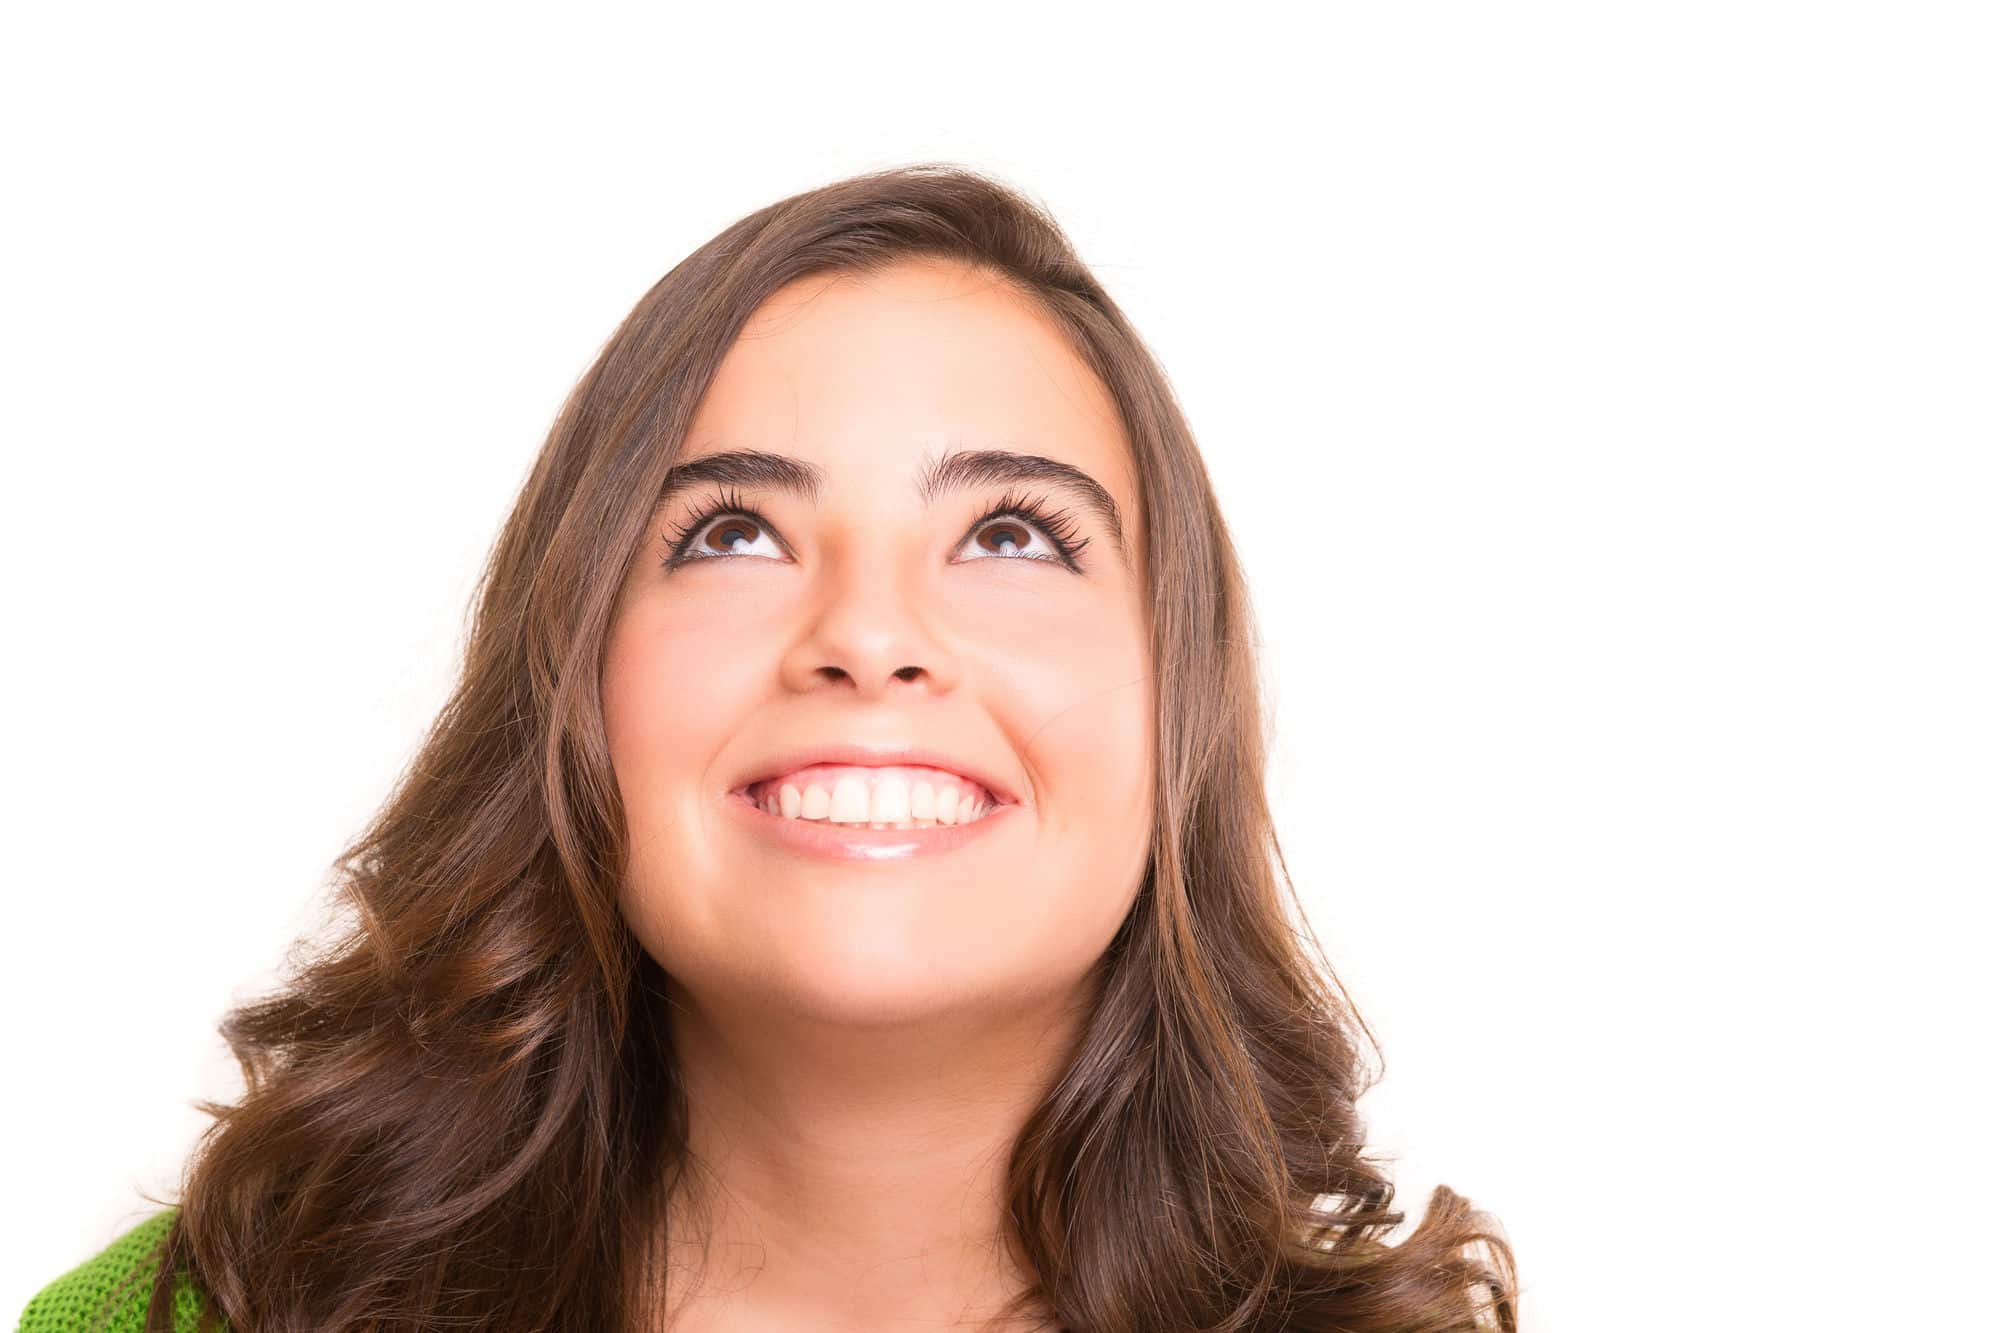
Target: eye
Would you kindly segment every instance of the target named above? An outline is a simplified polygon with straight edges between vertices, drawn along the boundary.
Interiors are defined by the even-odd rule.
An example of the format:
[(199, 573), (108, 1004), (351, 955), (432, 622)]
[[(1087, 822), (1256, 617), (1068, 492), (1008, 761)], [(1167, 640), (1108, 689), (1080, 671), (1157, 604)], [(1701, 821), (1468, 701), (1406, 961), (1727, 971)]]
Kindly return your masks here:
[[(966, 542), (993, 556), (1008, 560), (1047, 561), (1081, 573), (1077, 557), (1091, 539), (1077, 535), (1075, 518), (1066, 511), (1050, 512), (1041, 499), (1009, 495), (981, 516), (974, 524)], [(669, 569), (706, 559), (754, 555), (758, 540), (770, 541), (779, 558), (787, 554), (762, 516), (732, 491), (713, 500), (686, 524), (663, 535), (663, 565)], [(988, 557), (974, 556), (971, 563)]]
[[(1009, 493), (977, 520), (969, 540), (1007, 559), (1025, 559), (1057, 563), (1074, 572), (1082, 572), (1078, 557), (1091, 538), (1078, 535), (1076, 518), (1067, 510), (1050, 510), (1043, 498)], [(1040, 554), (1028, 548), (1029, 543), (1039, 538), (1044, 548)]]
[(755, 543), (759, 536), (771, 533), (769, 526), (755, 509), (747, 505), (734, 488), (710, 498), (686, 524), (662, 534), (662, 545), (666, 549), (660, 564), (669, 569), (690, 562), (720, 557), (750, 554), (745, 548)]
[[(1017, 516), (1013, 510), (1000, 510), (983, 518), (968, 539), (968, 544), (1001, 558), (1051, 561), (1068, 565), (1071, 552), (1069, 547), (1053, 539), (1039, 524)], [(1035, 544), (1040, 544), (1041, 551), (1034, 550)]]
[(725, 556), (753, 555), (758, 540), (769, 541), (781, 557), (784, 551), (770, 535), (768, 527), (759, 515), (738, 503), (724, 503), (708, 509), (685, 525), (667, 536), (668, 554), (664, 562), (670, 567), (688, 562)]

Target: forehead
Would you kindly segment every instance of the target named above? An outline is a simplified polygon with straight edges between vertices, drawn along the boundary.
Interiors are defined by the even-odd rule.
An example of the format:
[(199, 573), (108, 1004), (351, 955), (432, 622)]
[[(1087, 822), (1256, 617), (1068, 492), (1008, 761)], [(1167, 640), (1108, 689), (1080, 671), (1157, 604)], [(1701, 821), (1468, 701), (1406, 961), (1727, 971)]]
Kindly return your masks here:
[(1134, 488), (1124, 430), (1111, 395), (1044, 316), (1003, 280), (959, 263), (909, 260), (881, 272), (816, 275), (782, 287), (755, 310), (726, 356), (696, 413), (683, 460), (731, 448), (764, 448), (814, 462), (835, 480), (905, 488), (920, 459), (949, 447), (1019, 449), (1067, 462), (1094, 475), (1136, 519)]

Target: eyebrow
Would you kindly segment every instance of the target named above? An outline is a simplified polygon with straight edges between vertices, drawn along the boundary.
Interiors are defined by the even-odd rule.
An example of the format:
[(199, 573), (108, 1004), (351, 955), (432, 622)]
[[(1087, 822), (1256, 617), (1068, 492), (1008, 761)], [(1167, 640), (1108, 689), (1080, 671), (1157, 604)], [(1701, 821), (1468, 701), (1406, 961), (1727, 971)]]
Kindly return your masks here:
[[(1039, 455), (999, 449), (959, 449), (929, 461), (919, 470), (914, 489), (919, 501), (928, 507), (945, 494), (991, 485), (1039, 485), (1065, 493), (1094, 513), (1108, 530), (1122, 560), (1130, 563), (1119, 507), (1107, 489), (1087, 473), (1067, 463)], [(825, 487), (828, 475), (814, 464), (791, 456), (757, 449), (741, 448), (708, 454), (671, 468), (666, 474), (657, 503), (662, 505), (687, 488), (710, 483), (767, 491), (787, 492), (816, 505)]]

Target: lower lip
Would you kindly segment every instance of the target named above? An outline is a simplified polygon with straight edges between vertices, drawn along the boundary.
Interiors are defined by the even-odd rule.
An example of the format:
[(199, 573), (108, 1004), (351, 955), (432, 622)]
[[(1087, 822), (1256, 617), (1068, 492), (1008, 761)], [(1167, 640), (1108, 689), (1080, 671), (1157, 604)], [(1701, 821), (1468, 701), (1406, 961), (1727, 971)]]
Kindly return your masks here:
[(881, 829), (778, 816), (768, 813), (743, 791), (732, 791), (724, 803), (749, 829), (795, 852), (838, 859), (891, 860), (949, 852), (979, 839), (1020, 807), (1011, 803), (996, 803), (984, 816), (969, 824), (906, 829)]

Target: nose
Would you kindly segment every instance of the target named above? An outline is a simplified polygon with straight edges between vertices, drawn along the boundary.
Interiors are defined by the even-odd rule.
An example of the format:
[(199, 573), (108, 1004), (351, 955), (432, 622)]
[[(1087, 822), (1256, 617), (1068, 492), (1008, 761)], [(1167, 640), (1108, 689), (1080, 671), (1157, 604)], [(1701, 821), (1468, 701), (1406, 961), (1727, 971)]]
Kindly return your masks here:
[(901, 686), (920, 685), (937, 694), (955, 688), (962, 672), (958, 659), (939, 632), (936, 593), (884, 572), (881, 563), (854, 561), (841, 573), (827, 569), (828, 594), (816, 604), (811, 623), (788, 654), (782, 671), (788, 686), (801, 691), (845, 687), (863, 698), (882, 698)]

